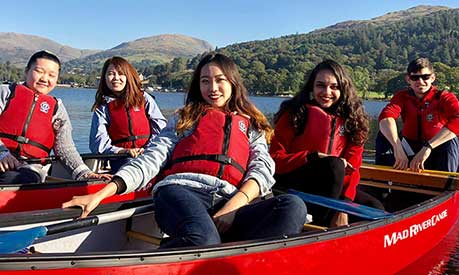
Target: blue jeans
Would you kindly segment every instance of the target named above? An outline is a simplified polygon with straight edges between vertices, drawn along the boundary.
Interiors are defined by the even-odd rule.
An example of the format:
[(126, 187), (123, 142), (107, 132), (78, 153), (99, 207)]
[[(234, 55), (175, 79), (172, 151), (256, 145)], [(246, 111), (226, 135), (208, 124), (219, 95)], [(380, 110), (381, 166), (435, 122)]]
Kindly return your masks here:
[(202, 190), (180, 185), (167, 185), (157, 189), (154, 195), (155, 209), (155, 218), (160, 228), (172, 238), (166, 242), (161, 244), (161, 248), (166, 248), (190, 246), (219, 244), (223, 241), (238, 241), (295, 234), (301, 232), (306, 216), (306, 207), (302, 200), (292, 195), (282, 195), (255, 203), (244, 206), (237, 210), (233, 224), (221, 237), (211, 217), (226, 203), (227, 199), (217, 198), (211, 193)]
[(1, 173), (0, 171), (0, 184), (20, 184), (41, 183), (41, 178), (39, 174), (29, 169), (19, 169), (17, 170), (12, 171), (8, 171)]
[[(459, 139), (456, 137), (448, 141), (433, 149), (429, 157), (425, 162), (424, 167), (428, 169), (452, 172), (458, 171), (459, 165)], [(375, 163), (381, 165), (386, 165), (391, 166), (395, 163), (395, 159), (392, 146), (389, 142), (384, 136), (381, 132), (379, 132), (376, 141), (376, 152)], [(416, 154), (418, 152), (417, 148), (413, 148)], [(411, 161), (411, 158), (408, 159)]]
[(114, 174), (123, 166), (129, 162), (131, 158), (125, 157), (127, 158), (114, 158), (109, 160), (110, 162), (111, 173)]

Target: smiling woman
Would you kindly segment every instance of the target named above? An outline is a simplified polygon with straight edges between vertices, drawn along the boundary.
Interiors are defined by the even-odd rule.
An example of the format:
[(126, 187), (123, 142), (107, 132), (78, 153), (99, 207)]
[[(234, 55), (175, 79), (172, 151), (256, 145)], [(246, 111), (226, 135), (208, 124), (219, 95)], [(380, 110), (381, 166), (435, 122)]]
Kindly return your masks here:
[(105, 62), (101, 72), (101, 80), (95, 96), (95, 101), (92, 109), (94, 112), (92, 119), (91, 128), (89, 139), (89, 146), (92, 152), (98, 154), (120, 154), (127, 153), (131, 157), (114, 159), (109, 162), (114, 173), (132, 158), (135, 158), (142, 154), (149, 140), (157, 136), (162, 128), (166, 126), (166, 120), (158, 107), (154, 98), (150, 95), (142, 90), (141, 82), (139, 75), (133, 66), (125, 59), (121, 57), (115, 56), (110, 58)]
[[(374, 207), (382, 208), (381, 204), (371, 197), (356, 189), (360, 179), (359, 169), (362, 162), (363, 147), (369, 133), (369, 120), (357, 95), (352, 80), (342, 66), (331, 60), (326, 60), (316, 66), (313, 70), (303, 89), (294, 97), (282, 103), (279, 111), (275, 116), (275, 134), (270, 147), (270, 153), (276, 163), (276, 180), (281, 188), (291, 188), (337, 199), (355, 200)], [(348, 223), (347, 214), (340, 212), (332, 212), (328, 209), (323, 208), (309, 207), (318, 224), (329, 226), (340, 226)]]

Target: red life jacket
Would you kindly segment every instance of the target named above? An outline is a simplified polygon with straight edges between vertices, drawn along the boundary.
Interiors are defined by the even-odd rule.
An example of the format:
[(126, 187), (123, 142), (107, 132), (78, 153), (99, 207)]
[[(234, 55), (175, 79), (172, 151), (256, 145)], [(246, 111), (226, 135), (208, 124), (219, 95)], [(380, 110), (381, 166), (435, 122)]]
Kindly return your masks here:
[(439, 106), (442, 95), (443, 91), (439, 91), (433, 86), (430, 92), (421, 100), (417, 98), (412, 90), (402, 91), (406, 93), (406, 99), (404, 103), (404, 108), (402, 116), (403, 122), (402, 135), (409, 140), (411, 145), (415, 147), (421, 147), (424, 142), (429, 140), (437, 134), (444, 126), (448, 121), (447, 117), (444, 116)]
[(306, 150), (312, 152), (319, 152), (334, 156), (340, 157), (346, 146), (347, 141), (344, 130), (344, 120), (340, 117), (329, 114), (319, 107), (311, 105), (306, 105), (307, 109), (307, 121), (303, 133), (295, 137), (295, 140), (291, 143), (297, 146), (297, 151)]
[(112, 145), (124, 148), (142, 148), (148, 141), (151, 135), (150, 123), (145, 110), (145, 106), (128, 108), (119, 100), (114, 100), (107, 104), (108, 106), (108, 111), (110, 118), (110, 123), (108, 129), (108, 133), (112, 141)]
[(54, 97), (35, 92), (23, 85), (14, 85), (11, 90), (11, 94), (7, 101), (6, 106), (0, 117), (0, 137), (5, 146), (15, 155), (30, 158), (40, 158), (47, 157), (54, 145), (55, 135), (52, 123), (52, 116), (56, 113), (58, 104)]
[(164, 172), (165, 176), (178, 173), (197, 173), (211, 175), (227, 181), (237, 187), (241, 185), (245, 172), (247, 169), (249, 157), (249, 145), (248, 134), (249, 120), (245, 117), (231, 113), (227, 113), (214, 109), (209, 109), (200, 119), (192, 134), (180, 140), (173, 151), (171, 160), (168, 164), (168, 168)]

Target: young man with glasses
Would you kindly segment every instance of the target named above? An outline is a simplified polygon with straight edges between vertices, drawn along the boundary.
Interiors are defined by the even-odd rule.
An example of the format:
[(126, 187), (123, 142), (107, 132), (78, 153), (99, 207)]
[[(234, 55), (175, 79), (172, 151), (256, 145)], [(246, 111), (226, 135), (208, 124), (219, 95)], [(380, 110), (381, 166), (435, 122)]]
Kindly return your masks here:
[[(405, 79), (410, 86), (406, 89), (396, 92), (390, 102), (382, 111), (379, 117), (380, 132), (376, 141), (376, 164), (393, 165), (394, 169), (418, 171), (425, 169), (430, 169), (457, 172), (459, 163), (459, 142), (457, 136), (459, 132), (459, 103), (455, 95), (448, 91), (440, 91), (433, 84), (436, 75), (430, 62), (427, 58), (417, 58), (408, 65), (407, 72)], [(399, 135), (396, 120), (400, 116), (402, 120), (402, 129)]]

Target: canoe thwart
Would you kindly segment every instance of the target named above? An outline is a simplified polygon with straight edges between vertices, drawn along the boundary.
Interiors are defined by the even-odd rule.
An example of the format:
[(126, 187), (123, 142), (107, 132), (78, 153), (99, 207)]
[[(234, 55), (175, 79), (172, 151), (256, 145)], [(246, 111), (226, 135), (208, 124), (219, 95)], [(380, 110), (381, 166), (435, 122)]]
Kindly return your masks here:
[(362, 179), (377, 181), (390, 181), (403, 184), (414, 185), (421, 187), (425, 187), (434, 188), (442, 190), (457, 190), (459, 181), (459, 177), (455, 177), (457, 173), (452, 173), (440, 171), (426, 170), (423, 172), (416, 172), (405, 170), (397, 170), (387, 166), (365, 164), (360, 167), (360, 174)]

